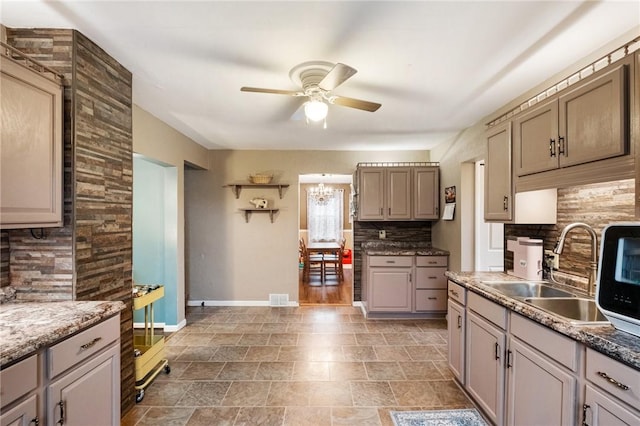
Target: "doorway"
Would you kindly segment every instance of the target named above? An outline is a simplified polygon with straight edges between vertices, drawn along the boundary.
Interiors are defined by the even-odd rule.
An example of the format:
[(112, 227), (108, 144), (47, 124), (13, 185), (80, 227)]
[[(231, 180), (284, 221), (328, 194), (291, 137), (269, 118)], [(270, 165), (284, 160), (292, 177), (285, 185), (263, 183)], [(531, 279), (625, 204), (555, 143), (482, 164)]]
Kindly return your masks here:
[(467, 202), (461, 203), (461, 267), (463, 271), (504, 271), (504, 224), (500, 223), (486, 222), (484, 218), (484, 160), (480, 159), (476, 161), (461, 163), (461, 183), (462, 189), (461, 193), (470, 195), (464, 197)]
[[(352, 195), (352, 175), (307, 174), (299, 176), (299, 228), (298, 237), (300, 244), (298, 263), (299, 267), (299, 305), (336, 305), (351, 306), (353, 302), (353, 272), (351, 258), (353, 251), (353, 231), (350, 210)], [(336, 262), (326, 253), (315, 253), (313, 264), (307, 259), (306, 266), (302, 245), (309, 248), (309, 252), (313, 254), (312, 247), (318, 245), (334, 244), (338, 246), (344, 241), (344, 250), (335, 250), (342, 253), (342, 261)], [(316, 273), (308, 273), (306, 268), (311, 266), (316, 267), (309, 270)], [(324, 194), (317, 195), (324, 188)]]

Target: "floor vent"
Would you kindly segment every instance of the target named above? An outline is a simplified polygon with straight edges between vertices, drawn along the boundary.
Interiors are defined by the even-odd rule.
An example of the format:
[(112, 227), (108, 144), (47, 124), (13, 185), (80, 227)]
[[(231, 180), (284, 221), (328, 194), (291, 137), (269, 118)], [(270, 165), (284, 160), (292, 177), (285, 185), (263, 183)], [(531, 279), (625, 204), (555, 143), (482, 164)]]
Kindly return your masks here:
[(288, 306), (289, 304), (289, 298), (288, 294), (270, 294), (269, 296), (269, 300), (270, 306)]

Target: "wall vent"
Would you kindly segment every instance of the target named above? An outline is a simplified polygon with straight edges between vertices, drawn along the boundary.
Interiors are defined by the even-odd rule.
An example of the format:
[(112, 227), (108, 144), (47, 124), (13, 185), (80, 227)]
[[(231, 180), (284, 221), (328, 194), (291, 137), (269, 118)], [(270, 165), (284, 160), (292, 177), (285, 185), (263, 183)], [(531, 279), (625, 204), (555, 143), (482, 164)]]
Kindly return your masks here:
[(270, 306), (288, 306), (289, 304), (289, 298), (288, 294), (269, 294), (269, 300)]

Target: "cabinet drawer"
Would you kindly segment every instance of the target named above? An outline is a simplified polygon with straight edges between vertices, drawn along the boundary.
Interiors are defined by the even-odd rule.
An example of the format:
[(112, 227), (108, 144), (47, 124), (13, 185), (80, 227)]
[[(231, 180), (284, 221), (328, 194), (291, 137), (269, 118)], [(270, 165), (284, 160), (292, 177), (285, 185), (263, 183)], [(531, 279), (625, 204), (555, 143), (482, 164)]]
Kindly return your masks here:
[(382, 266), (387, 267), (411, 267), (413, 264), (413, 256), (368, 256), (369, 263), (368, 263), (370, 267), (378, 267)]
[(571, 339), (553, 331), (543, 326), (514, 313), (511, 313), (511, 333), (534, 348), (542, 352), (566, 367), (573, 371), (577, 371), (578, 365), (578, 343)]
[(445, 275), (447, 268), (443, 267), (420, 267), (416, 269), (416, 288), (423, 289), (447, 289), (447, 279)]
[(587, 348), (586, 359), (586, 378), (599, 387), (616, 397), (634, 407), (640, 407), (640, 371), (634, 369), (589, 348)]
[(423, 267), (444, 266), (444, 267), (448, 266), (448, 256), (416, 256), (416, 266)]
[(448, 281), (448, 295), (451, 299), (456, 301), (462, 305), (466, 305), (466, 288), (453, 282), (454, 281)]
[(447, 290), (423, 290), (416, 290), (415, 295), (415, 307), (416, 311), (447, 311)]
[(0, 406), (4, 407), (37, 388), (38, 384), (38, 355), (36, 354), (26, 359), (0, 371)]
[(49, 377), (52, 378), (58, 375), (74, 365), (95, 354), (108, 345), (119, 338), (120, 324), (119, 315), (117, 315), (55, 345), (48, 349)]
[(503, 329), (506, 329), (507, 315), (507, 309), (475, 293), (471, 292), (468, 295), (468, 307), (485, 318)]

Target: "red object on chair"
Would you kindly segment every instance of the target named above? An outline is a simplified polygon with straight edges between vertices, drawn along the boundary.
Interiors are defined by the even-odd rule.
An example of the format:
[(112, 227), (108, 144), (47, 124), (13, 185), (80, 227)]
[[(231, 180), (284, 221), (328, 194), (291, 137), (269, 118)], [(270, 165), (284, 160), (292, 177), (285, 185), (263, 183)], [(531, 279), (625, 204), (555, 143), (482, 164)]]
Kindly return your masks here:
[(343, 264), (352, 264), (352, 253), (351, 249), (345, 249), (343, 253)]

